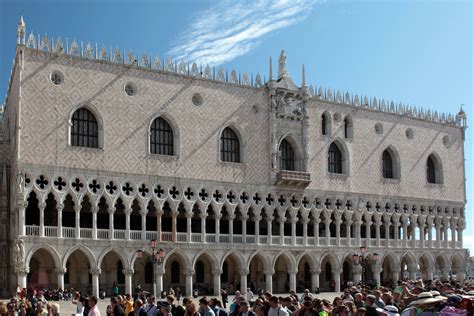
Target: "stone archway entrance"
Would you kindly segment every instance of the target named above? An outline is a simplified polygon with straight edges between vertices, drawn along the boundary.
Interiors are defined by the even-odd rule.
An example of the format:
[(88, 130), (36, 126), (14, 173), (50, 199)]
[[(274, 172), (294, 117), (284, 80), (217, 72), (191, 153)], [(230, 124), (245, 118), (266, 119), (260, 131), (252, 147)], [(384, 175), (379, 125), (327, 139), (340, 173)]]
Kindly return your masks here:
[(78, 249), (73, 252), (68, 258), (66, 262), (66, 272), (64, 276), (64, 282), (65, 288), (73, 288), (84, 293), (92, 294), (92, 276), (90, 273), (90, 265), (89, 261), (87, 257), (82, 251)]
[(58, 284), (57, 268), (55, 261), (52, 256), (50, 252), (44, 249), (38, 249), (33, 255), (30, 260), (29, 265), (29, 272), (27, 276), (27, 281), (28, 287), (37, 288), (57, 288)]
[(121, 260), (118, 254), (113, 251), (109, 251), (102, 260), (100, 267), (101, 271), (99, 279), (99, 291), (105, 290), (106, 295), (113, 295), (113, 288), (115, 284), (118, 286), (120, 293), (124, 293), (125, 289), (125, 275), (123, 271), (125, 267), (125, 263)]

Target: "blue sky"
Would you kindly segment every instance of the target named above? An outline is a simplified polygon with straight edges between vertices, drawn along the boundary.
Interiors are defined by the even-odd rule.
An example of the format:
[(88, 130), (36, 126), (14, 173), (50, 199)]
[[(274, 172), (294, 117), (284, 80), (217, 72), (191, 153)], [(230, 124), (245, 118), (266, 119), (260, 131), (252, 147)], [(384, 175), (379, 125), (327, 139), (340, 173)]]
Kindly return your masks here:
[[(218, 65), (243, 72), (266, 75), (269, 55), (276, 61), (282, 48), (287, 51), (289, 72), (298, 84), (301, 76), (301, 65), (305, 63), (307, 82), (319, 86), (410, 104), (444, 112), (456, 113), (462, 103), (468, 116), (468, 124), (473, 118), (473, 1), (411, 1), (407, 0), (375, 1), (321, 1), (299, 0), (275, 1), (239, 1), (177, 0), (173, 1), (143, 0), (72, 0), (68, 1), (50, 0), (0, 0), (0, 104), (5, 96), (16, 43), (16, 27), (19, 15), (23, 12), (27, 26), (27, 34), (31, 31), (51, 36), (95, 43), (128, 51), (156, 53), (161, 57), (172, 57)], [(467, 129), (465, 148), (467, 188), (467, 229), (464, 234), (465, 245), (474, 255), (474, 216), (473, 212), (474, 188), (474, 125)]]

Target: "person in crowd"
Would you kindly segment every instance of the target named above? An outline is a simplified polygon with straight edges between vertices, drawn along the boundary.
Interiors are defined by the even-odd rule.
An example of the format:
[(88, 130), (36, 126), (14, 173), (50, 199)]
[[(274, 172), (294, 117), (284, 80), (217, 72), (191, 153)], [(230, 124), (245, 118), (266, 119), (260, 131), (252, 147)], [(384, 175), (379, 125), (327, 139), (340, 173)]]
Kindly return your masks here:
[[(186, 305), (186, 307), (185, 316), (200, 316), (201, 314), (197, 311), (196, 304), (190, 300), (189, 300)], [(183, 301), (184, 303), (184, 298)]]
[(172, 316), (171, 309), (171, 305), (167, 304), (169, 303), (165, 301), (166, 302), (160, 302), (160, 306), (159, 304), (160, 310), (160, 315), (163, 316)]
[(209, 299), (206, 297), (204, 297), (199, 300), (200, 309), (199, 311), (201, 315), (202, 316), (215, 316), (215, 315), (213, 311), (209, 306)]
[(158, 314), (158, 308), (155, 303), (155, 296), (150, 294), (150, 295), (147, 296), (147, 303), (146, 311), (148, 316), (157, 316)]
[(127, 293), (123, 302), (124, 309), (125, 313), (126, 316), (130, 315), (128, 314), (134, 311), (134, 306), (133, 301), (131, 297), (130, 293)]
[(76, 305), (76, 316), (81, 316), (83, 312), (84, 307), (83, 304), (83, 300), (81, 300), (81, 296), (80, 296), (79, 292), (75, 291), (73, 295), (72, 304)]
[(110, 300), (112, 311), (112, 312), (111, 316), (123, 316), (125, 315), (123, 310), (119, 302), (118, 298), (114, 297), (113, 296)]
[(286, 309), (282, 308), (283, 307), (279, 304), (279, 300), (277, 296), (273, 296), (269, 299), (269, 303), (268, 316), (289, 316), (289, 314)]
[(129, 316), (147, 316), (147, 312), (143, 309), (143, 301), (139, 298), (137, 298), (133, 303), (133, 310), (126, 315)]
[(88, 299), (88, 303), (89, 311), (88, 316), (100, 316), (100, 312), (97, 306), (97, 304), (98, 300), (96, 296), (93, 296)]
[(36, 316), (44, 316), (48, 315), (48, 312), (45, 305), (44, 305), (42, 300), (38, 300), (36, 307)]
[(254, 312), (249, 310), (250, 307), (249, 302), (245, 301), (242, 301), (240, 304), (239, 312), (238, 316), (255, 316), (255, 314)]

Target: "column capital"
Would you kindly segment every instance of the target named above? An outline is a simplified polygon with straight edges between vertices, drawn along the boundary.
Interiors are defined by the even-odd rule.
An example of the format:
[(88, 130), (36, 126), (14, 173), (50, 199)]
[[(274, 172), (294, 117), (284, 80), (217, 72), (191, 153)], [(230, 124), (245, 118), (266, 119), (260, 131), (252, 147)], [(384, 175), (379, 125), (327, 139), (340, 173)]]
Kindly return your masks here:
[(194, 270), (186, 270), (184, 273), (186, 277), (192, 277), (194, 274)]
[(247, 221), (250, 217), (247, 215), (242, 215), (241, 218), (243, 221)]
[(319, 267), (317, 268), (312, 269), (311, 268), (310, 273), (315, 274), (319, 274), (321, 273), (321, 269)]
[(92, 206), (91, 209), (92, 214), (93, 213), (97, 213), (99, 211), (99, 207), (97, 206)]
[(271, 276), (275, 273), (274, 269), (270, 269), (272, 270), (264, 270), (264, 274), (266, 275), (270, 275)]
[(296, 217), (292, 217), (291, 216), (290, 221), (292, 224), (296, 224), (298, 222), (298, 218)]
[(173, 217), (177, 217), (179, 213), (177, 210), (172, 210), (171, 213), (172, 218)]
[(97, 276), (101, 274), (101, 269), (94, 268), (90, 268), (92, 269), (89, 269), (89, 273), (93, 275), (93, 276)]
[(218, 213), (220, 214), (215, 214), (214, 217), (215, 220), (220, 220), (222, 218), (222, 214)]
[(164, 214), (164, 211), (160, 209), (156, 211), (156, 215), (160, 217)]
[(134, 269), (124, 269), (121, 271), (125, 274), (124, 275), (128, 276), (132, 276), (134, 273)]
[(203, 212), (199, 214), (200, 219), (202, 220), (207, 218), (208, 216), (206, 212)]
[(82, 207), (82, 205), (80, 204), (75, 204), (74, 207), (73, 206), (75, 212), (80, 212), (80, 211)]
[(46, 207), (46, 203), (42, 202), (38, 204), (38, 206), (40, 210), (40, 211), (44, 211), (45, 207)]
[(238, 269), (239, 274), (242, 275), (248, 275), (250, 273), (249, 270), (245, 269)]
[(229, 214), (228, 217), (229, 222), (230, 221), (235, 219), (236, 218), (235, 214)]
[(55, 271), (56, 273), (61, 274), (65, 274), (67, 272), (67, 268), (62, 268), (62, 267), (60, 268), (56, 268)]
[(14, 267), (14, 270), (16, 274), (21, 275), (25, 274), (25, 275), (29, 273), (30, 271), (29, 267)]
[(259, 222), (262, 218), (261, 216), (256, 216), (254, 217), (253, 218), (254, 223), (255, 222)]
[(274, 220), (274, 217), (273, 216), (269, 216), (268, 218), (267, 216), (267, 221), (271, 221), (270, 222)]
[(59, 212), (62, 212), (64, 208), (64, 204), (62, 203), (58, 203), (56, 207)]
[(214, 276), (220, 276), (223, 272), (223, 271), (219, 269), (216, 269), (212, 270), (211, 274)]
[(126, 208), (125, 206), (124, 212), (126, 216), (130, 216), (130, 215), (132, 211), (132, 210), (131, 208), (127, 206)]
[(185, 212), (185, 216), (188, 220), (188, 218), (191, 218), (195, 215), (191, 212)]

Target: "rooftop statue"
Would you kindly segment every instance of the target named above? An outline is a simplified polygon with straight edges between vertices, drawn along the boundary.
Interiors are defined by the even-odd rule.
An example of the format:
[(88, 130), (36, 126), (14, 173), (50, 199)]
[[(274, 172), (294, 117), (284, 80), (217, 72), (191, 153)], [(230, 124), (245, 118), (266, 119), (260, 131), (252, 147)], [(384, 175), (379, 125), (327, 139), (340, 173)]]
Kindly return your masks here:
[(278, 79), (282, 78), (284, 76), (289, 76), (286, 63), (287, 56), (285, 51), (283, 50), (282, 49), (279, 59), (279, 64), (278, 75)]

